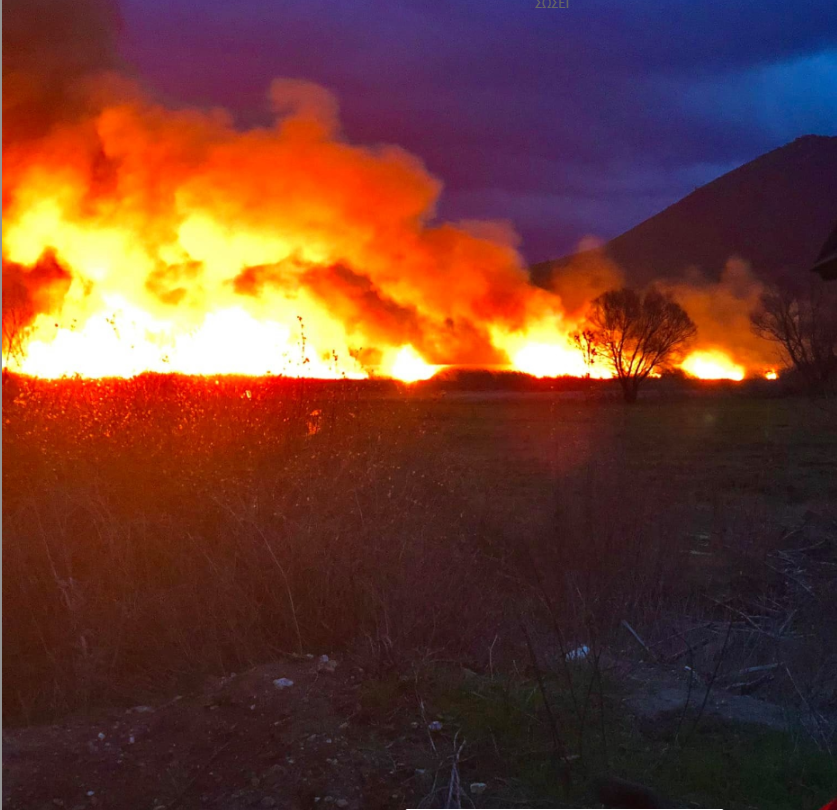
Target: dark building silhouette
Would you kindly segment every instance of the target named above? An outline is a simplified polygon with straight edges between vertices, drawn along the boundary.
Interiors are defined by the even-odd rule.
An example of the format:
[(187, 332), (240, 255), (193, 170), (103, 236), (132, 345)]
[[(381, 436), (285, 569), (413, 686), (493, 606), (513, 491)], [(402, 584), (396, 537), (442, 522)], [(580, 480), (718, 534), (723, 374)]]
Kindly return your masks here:
[(821, 275), (824, 279), (829, 280), (837, 279), (837, 224), (836, 224), (818, 257), (813, 270)]

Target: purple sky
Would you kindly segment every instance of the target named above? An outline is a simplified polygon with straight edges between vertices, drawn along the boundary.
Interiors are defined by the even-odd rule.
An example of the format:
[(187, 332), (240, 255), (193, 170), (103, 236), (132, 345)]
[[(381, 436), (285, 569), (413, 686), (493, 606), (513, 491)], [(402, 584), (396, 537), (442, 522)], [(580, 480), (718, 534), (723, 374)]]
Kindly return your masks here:
[(445, 184), (439, 215), (452, 219), (510, 219), (522, 237), (524, 254), (532, 261), (564, 255), (585, 235), (614, 236), (719, 175), (802, 134), (837, 134), (837, 2), (833, 0), (758, 0), (570, 0), (570, 10), (536, 10), (536, 0), (422, 0), (337, 2), (260, 0), (122, 0), (124, 55), (163, 97), (175, 103), (222, 105), (234, 111), (243, 125), (268, 121), (265, 93), (272, 77), (283, 76), (315, 80), (338, 94), (346, 137), (361, 143), (395, 142), (418, 155)]

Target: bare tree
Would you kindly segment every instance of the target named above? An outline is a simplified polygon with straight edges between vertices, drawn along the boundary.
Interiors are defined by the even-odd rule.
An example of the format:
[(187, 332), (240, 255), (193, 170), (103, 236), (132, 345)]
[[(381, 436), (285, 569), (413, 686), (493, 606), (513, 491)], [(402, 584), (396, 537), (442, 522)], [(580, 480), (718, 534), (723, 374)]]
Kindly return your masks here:
[(31, 326), (32, 316), (31, 310), (20, 295), (15, 295), (11, 288), (8, 292), (4, 291), (2, 313), (2, 354), (4, 371), (10, 362), (17, 363), (23, 360)]
[(598, 350), (596, 346), (595, 333), (589, 329), (584, 329), (583, 331), (572, 333), (571, 338), (575, 346), (582, 355), (584, 364), (587, 371), (585, 377), (589, 379), (598, 354)]
[(829, 382), (837, 373), (837, 291), (818, 279), (811, 279), (808, 283), (795, 289), (786, 287), (773, 287), (762, 295), (759, 304), (750, 317), (752, 329), (755, 334), (778, 345), (781, 358), (785, 365), (796, 369), (810, 394), (820, 394), (826, 390)]
[(626, 403), (636, 402), (640, 385), (652, 372), (666, 369), (678, 358), (689, 341), (697, 332), (695, 325), (683, 308), (669, 296), (653, 288), (642, 294), (628, 288), (605, 292), (593, 301), (588, 319), (596, 352), (609, 363), (621, 385)]

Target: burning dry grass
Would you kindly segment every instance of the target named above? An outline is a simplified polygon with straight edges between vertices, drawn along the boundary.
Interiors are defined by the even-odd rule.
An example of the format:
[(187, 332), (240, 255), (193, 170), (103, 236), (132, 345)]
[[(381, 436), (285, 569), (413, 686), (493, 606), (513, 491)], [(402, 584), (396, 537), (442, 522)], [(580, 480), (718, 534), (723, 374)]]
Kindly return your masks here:
[[(630, 413), (609, 402), (561, 402), (552, 398), (421, 398), (388, 384), (144, 376), (128, 381), (43, 381), (9, 378), (4, 386), (4, 705), (8, 719), (26, 721), (102, 702), (134, 702), (210, 672), (236, 671), (285, 651), (319, 651), (363, 645), (383, 668), (418, 654), (454, 658), (478, 667), (507, 665), (521, 656), (518, 619), (527, 615), (544, 634), (541, 651), (557, 643), (625, 646), (625, 619), (652, 643), (682, 629), (679, 617), (727, 621), (731, 609), (753, 612), (739, 601), (722, 608), (703, 597), (723, 603), (735, 570), (753, 568), (772, 578), (762, 560), (801, 509), (833, 498), (833, 429), (805, 422), (799, 402), (721, 400), (650, 404)], [(794, 672), (806, 695), (834, 653), (825, 642), (814, 656), (802, 640), (810, 663)], [(744, 635), (735, 662), (754, 663)], [(808, 637), (797, 623), (814, 602), (785, 628)]]

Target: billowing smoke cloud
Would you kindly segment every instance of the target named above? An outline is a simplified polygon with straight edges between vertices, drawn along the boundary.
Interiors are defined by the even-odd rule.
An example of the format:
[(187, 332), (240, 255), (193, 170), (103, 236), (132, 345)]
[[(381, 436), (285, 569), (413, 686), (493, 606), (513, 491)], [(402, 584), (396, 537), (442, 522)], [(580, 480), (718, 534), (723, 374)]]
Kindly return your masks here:
[[(66, 119), (42, 120), (36, 136), (8, 140), (3, 149), (13, 168), (4, 187), (4, 261), (33, 268), (44, 250), (51, 249), (74, 275), (63, 304), (62, 320), (83, 324), (113, 308), (141, 314), (146, 334), (164, 323), (170, 342), (202, 328), (209, 314), (236, 310), (257, 323), (292, 324), (302, 317), (309, 342), (323, 358), (334, 350), (345, 356), (383, 361), (386, 355), (408, 345), (430, 363), (508, 363), (511, 340), (516, 347), (534, 326), (558, 338), (568, 330), (560, 298), (532, 286), (509, 226), (497, 223), (431, 224), (441, 186), (415, 157), (395, 146), (362, 147), (340, 138), (337, 101), (326, 89), (302, 80), (279, 79), (272, 83), (267, 97), (277, 116), (273, 127), (238, 131), (225, 111), (170, 110), (127, 81), (109, 84), (106, 104), (96, 82), (89, 106), (65, 104)], [(160, 356), (177, 357), (177, 345), (161, 347)], [(54, 325), (38, 338), (43, 344), (55, 339)], [(79, 65), (80, 76), (87, 77), (92, 64)]]
[(710, 280), (697, 273), (688, 274), (684, 279), (659, 285), (671, 293), (684, 307), (697, 326), (700, 349), (707, 351), (719, 351), (732, 355), (736, 363), (756, 372), (776, 365), (775, 348), (752, 333), (749, 315), (756, 306), (764, 288), (747, 263), (735, 257), (728, 260), (720, 278), (716, 281)]
[[(518, 238), (508, 222), (437, 223), (434, 218), (441, 185), (416, 157), (395, 146), (354, 145), (341, 136), (338, 103), (329, 90), (301, 79), (276, 79), (266, 94), (274, 125), (240, 131), (224, 110), (169, 109), (120, 72), (115, 49), (118, 13), (108, 0), (11, 0), (4, 8), (3, 279), (17, 322), (32, 326), (25, 370), (40, 374), (126, 374), (146, 370), (259, 373), (281, 371), (303, 334), (309, 373), (365, 373), (368, 365), (391, 371), (396, 364), (448, 364), (513, 364), (536, 373), (584, 373), (582, 361), (571, 348), (567, 336), (582, 322), (590, 299), (624, 282), (619, 269), (595, 252), (583, 254), (555, 274), (549, 291), (533, 285), (517, 248)], [(746, 270), (732, 265), (719, 284), (696, 279), (671, 286), (702, 330), (701, 340), (727, 349), (734, 344), (747, 362), (761, 362), (764, 351), (750, 334), (745, 315), (760, 289)]]
[(116, 42), (119, 23), (118, 9), (110, 0), (6, 0), (3, 5), (3, 144), (41, 137), (57, 124), (76, 119), (90, 111), (97, 99), (92, 84), (106, 72), (118, 68)]

